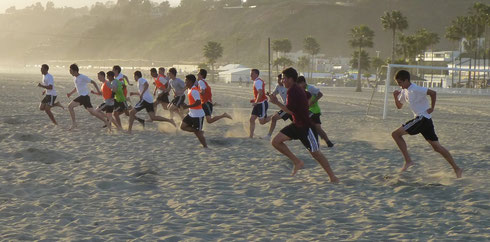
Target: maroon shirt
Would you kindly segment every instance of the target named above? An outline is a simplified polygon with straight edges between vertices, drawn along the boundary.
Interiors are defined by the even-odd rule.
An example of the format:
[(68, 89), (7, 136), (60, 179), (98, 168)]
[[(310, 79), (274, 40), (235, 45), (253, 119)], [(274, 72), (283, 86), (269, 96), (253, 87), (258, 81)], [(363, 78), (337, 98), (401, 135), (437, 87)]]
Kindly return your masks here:
[(311, 122), (309, 117), (308, 102), (307, 95), (304, 89), (295, 84), (294, 84), (287, 90), (287, 98), (286, 107), (292, 112), (293, 122), (297, 127), (311, 127)]

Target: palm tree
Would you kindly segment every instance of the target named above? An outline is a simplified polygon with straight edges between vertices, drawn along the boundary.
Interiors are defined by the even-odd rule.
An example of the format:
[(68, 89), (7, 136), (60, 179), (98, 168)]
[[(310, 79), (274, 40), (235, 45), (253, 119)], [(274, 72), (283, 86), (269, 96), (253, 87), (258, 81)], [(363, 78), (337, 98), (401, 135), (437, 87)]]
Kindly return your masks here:
[(306, 53), (308, 53), (310, 56), (310, 79), (312, 76), (312, 71), (314, 62), (313, 60), (314, 56), (318, 54), (320, 50), (320, 46), (314, 37), (310, 36), (309, 36), (304, 39), (304, 46), (303, 46)]
[[(486, 31), (488, 26), (490, 26), (490, 5), (488, 5), (481, 3), (477, 2), (471, 7), (469, 12), (472, 17), (473, 18), (477, 28), (476, 29), (477, 38), (482, 38), (480, 37), (486, 36)], [(486, 38), (483, 40), (485, 41), (484, 46), (485, 47), (483, 51), (484, 67), (485, 69), (486, 50), (485, 52), (486, 44)], [(477, 46), (477, 50), (475, 51), (479, 52), (479, 44)], [(486, 78), (486, 76), (484, 76), (484, 81)], [(479, 62), (478, 62), (478, 66), (481, 63)], [(485, 71), (483, 75), (486, 75)], [(480, 68), (479, 66), (477, 67)], [(479, 77), (479, 72), (478, 75)]]
[(310, 64), (310, 61), (308, 57), (306, 56), (302, 56), (298, 58), (297, 65), (300, 71), (304, 73), (304, 72)]
[[(464, 33), (461, 25), (457, 20), (453, 20), (451, 25), (446, 28), (445, 38), (449, 40), (451, 40), (457, 43), (460, 43), (464, 37)], [(461, 66), (461, 46), (462, 45), (458, 44), (459, 48), (459, 54), (460, 68)], [(462, 82), (461, 81), (461, 71), (459, 71), (459, 78), (458, 83)], [(454, 52), (453, 55), (453, 68), (455, 67)], [(453, 70), (452, 81), (452, 85), (454, 81), (454, 72)]]
[(361, 92), (362, 90), (360, 76), (361, 78), (361, 57), (362, 49), (368, 47), (373, 47), (373, 43), (374, 31), (365, 25), (361, 25), (359, 26), (355, 26), (355, 27), (351, 29), (351, 38), (349, 41), (350, 45), (355, 48), (358, 48), (358, 55), (359, 53), (358, 62), (358, 66), (357, 85), (356, 92)]
[(294, 64), (292, 60), (286, 57), (279, 57), (281, 58), (277, 58), (274, 62), (273, 65), (277, 67), (277, 68), (282, 67), (282, 69), (284, 69), (288, 66), (292, 66)]
[(207, 63), (211, 66), (212, 74), (212, 82), (214, 82), (214, 63), (215, 65), (217, 59), (221, 57), (223, 53), (223, 48), (220, 43), (212, 41), (209, 41), (203, 48), (203, 52), (204, 56), (208, 61)]
[[(279, 58), (279, 53), (289, 53), (292, 49), (292, 45), (290, 40), (288, 39), (280, 39), (278, 40), (273, 40), (272, 43), (272, 48), (276, 53), (276, 62)], [(277, 68), (280, 66), (276, 65)], [(279, 72), (278, 68), (277, 71)]]
[(392, 30), (392, 48), (391, 63), (394, 63), (395, 60), (396, 34), (397, 31), (402, 31), (408, 28), (408, 24), (407, 20), (405, 16), (403, 16), (401, 12), (397, 10), (393, 10), (390, 14), (390, 12), (385, 12), (385, 13), (381, 18), (381, 22), (385, 30), (389, 30), (388, 29)]

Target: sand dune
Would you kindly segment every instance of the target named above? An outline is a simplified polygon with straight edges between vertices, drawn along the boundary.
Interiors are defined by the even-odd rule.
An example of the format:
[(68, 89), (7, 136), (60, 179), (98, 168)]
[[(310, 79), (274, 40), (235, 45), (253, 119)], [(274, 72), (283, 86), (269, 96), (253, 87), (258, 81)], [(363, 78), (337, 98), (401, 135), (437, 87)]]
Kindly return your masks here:
[[(251, 109), (247, 99), (251, 95), (251, 88), (213, 84), (214, 100), (221, 105), (215, 107), (215, 113), (229, 112), (235, 119), (205, 125), (205, 133), (210, 149), (202, 149), (194, 135), (180, 131), (165, 123), (148, 123), (145, 129), (136, 123), (133, 136), (118, 132), (109, 135), (101, 128), (103, 124), (81, 108), (76, 109), (79, 130), (67, 132), (70, 122), (68, 112), (58, 108), (53, 110), (61, 127), (53, 128), (45, 114), (38, 110), (41, 90), (35, 86), (39, 75), (0, 75), (1, 94), (0, 145), (0, 240), (162, 240), (166, 241), (195, 240), (203, 241), (218, 240), (228, 241), (311, 240), (454, 240), (489, 241), (490, 203), (489, 178), (490, 158), (488, 110), (490, 99), (484, 96), (439, 95), (434, 121), (441, 143), (451, 151), (457, 162), (465, 170), (462, 179), (456, 179), (449, 165), (419, 136), (407, 138), (407, 143), (416, 165), (403, 175), (397, 172), (404, 160), (389, 136), (401, 123), (411, 118), (409, 109), (396, 110), (391, 106), (388, 119), (381, 120), (383, 93), (376, 94), (369, 116), (365, 115), (371, 92), (367, 90), (359, 94), (350, 89), (322, 89), (325, 95), (321, 102), (323, 126), (336, 145), (329, 149), (322, 143), (322, 149), (342, 182), (337, 185), (330, 184), (326, 175), (299, 142), (289, 142), (290, 147), (306, 164), (296, 177), (290, 177), (291, 162), (275, 150), (267, 140), (246, 138)], [(68, 76), (55, 76), (61, 103), (67, 105), (69, 101), (64, 94), (73, 87)], [(257, 125), (256, 138), (265, 135), (269, 126)], [(288, 123), (279, 120), (275, 134)], [(93, 104), (100, 104), (102, 99), (92, 96)], [(270, 115), (278, 109), (271, 105)], [(127, 118), (123, 117), (123, 123), (127, 126)], [(159, 113), (168, 117), (160, 108)]]

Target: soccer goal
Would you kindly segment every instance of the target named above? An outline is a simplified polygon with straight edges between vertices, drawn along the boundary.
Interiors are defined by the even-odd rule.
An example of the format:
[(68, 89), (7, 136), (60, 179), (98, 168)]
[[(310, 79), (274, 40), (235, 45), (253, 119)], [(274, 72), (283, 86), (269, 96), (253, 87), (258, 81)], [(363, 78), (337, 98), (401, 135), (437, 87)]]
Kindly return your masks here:
[[(388, 111), (388, 103), (389, 95), (393, 92), (390, 87), (392, 72), (395, 68), (398, 69), (407, 69), (411, 72), (411, 76), (415, 76), (419, 77), (418, 72), (421, 70), (430, 70), (430, 73), (425, 72), (423, 75), (426, 77), (430, 74), (430, 81), (426, 78), (422, 78), (418, 80), (411, 80), (412, 83), (416, 83), (418, 85), (425, 86), (430, 88), (437, 87), (446, 87), (443, 85), (443, 80), (451, 77), (452, 82), (457, 74), (458, 81), (460, 81), (463, 75), (463, 81), (466, 83), (470, 76), (478, 76), (478, 81), (482, 82), (482, 85), (487, 85), (487, 80), (490, 79), (490, 69), (481, 69), (459, 68), (449, 67), (431, 66), (411, 65), (393, 64), (389, 64), (387, 68), (387, 77), (385, 83), (385, 92), (383, 112), (383, 119), (386, 119)], [(489, 94), (490, 94), (489, 88), (484, 90)], [(447, 74), (443, 74), (441, 73), (447, 70)], [(414, 69), (418, 73), (413, 73)], [(434, 73), (434, 71), (438, 71), (438, 73)], [(482, 93), (481, 88), (479, 93)], [(479, 90), (477, 89), (470, 89), (473, 90)]]

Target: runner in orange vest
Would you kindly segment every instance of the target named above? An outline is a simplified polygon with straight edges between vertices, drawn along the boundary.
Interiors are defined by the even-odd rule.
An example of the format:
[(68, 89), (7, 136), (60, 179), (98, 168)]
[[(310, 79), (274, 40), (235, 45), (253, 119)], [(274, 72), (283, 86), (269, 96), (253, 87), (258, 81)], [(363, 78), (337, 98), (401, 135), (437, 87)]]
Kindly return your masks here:
[(99, 93), (92, 91), (93, 94), (99, 95), (103, 95), (104, 102), (95, 110), (102, 113), (106, 115), (108, 121), (104, 127), (107, 127), (110, 132), (111, 130), (111, 123), (115, 124), (118, 130), (122, 129), (115, 121), (112, 116), (114, 109), (114, 94), (117, 89), (117, 80), (114, 80), (114, 72), (110, 71), (107, 74), (108, 81), (106, 79), (106, 75), (102, 70), (98, 74), (98, 78), (102, 83), (100, 90), (103, 93)]
[(188, 115), (183, 118), (180, 128), (185, 131), (194, 133), (204, 148), (208, 148), (202, 129), (205, 114), (202, 108), (201, 99), (199, 88), (195, 85), (196, 81), (196, 77), (192, 74), (188, 74), (185, 79), (185, 83), (188, 90), (187, 95), (189, 100), (189, 104), (184, 104), (181, 106), (185, 109), (186, 108), (190, 109)]
[(153, 92), (153, 96), (156, 96), (156, 100), (154, 102), (154, 107), (156, 113), (158, 105), (159, 104), (161, 104), (164, 110), (165, 110), (169, 109), (167, 107), (170, 102), (168, 97), (169, 95), (169, 91), (170, 91), (168, 78), (165, 75), (165, 68), (161, 67), (158, 70), (158, 74), (156, 69), (152, 68), (150, 71), (151, 76), (154, 78), (154, 82), (155, 88)]
[(260, 73), (258, 69), (251, 69), (251, 79), (253, 82), (253, 89), (254, 99), (250, 100), (253, 106), (253, 108), (250, 119), (250, 129), (249, 138), (253, 138), (255, 127), (255, 121), (258, 117), (260, 125), (263, 125), (270, 121), (270, 117), (267, 117), (268, 101), (267, 97), (265, 93), (265, 82), (259, 78), (259, 73)]
[(207, 75), (207, 71), (204, 69), (200, 69), (199, 73), (198, 74), (198, 85), (200, 92), (202, 102), (202, 106), (205, 113), (206, 120), (208, 123), (212, 123), (224, 118), (232, 119), (231, 115), (227, 114), (226, 112), (220, 115), (212, 117), (213, 108), (211, 88), (205, 79)]

